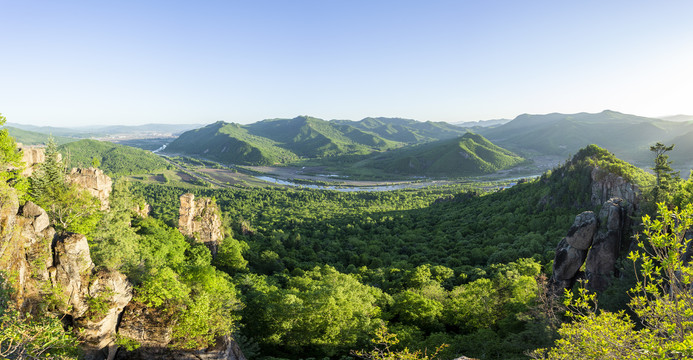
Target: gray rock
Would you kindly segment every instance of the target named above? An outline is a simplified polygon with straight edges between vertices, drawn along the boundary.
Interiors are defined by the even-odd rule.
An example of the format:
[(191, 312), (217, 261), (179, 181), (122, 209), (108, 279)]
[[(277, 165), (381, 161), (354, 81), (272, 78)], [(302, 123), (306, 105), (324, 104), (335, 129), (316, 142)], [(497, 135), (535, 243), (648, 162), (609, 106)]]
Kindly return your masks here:
[(552, 281), (558, 286), (564, 288), (570, 288), (574, 282), (579, 270), (584, 262), (587, 255), (587, 250), (583, 250), (572, 247), (564, 238), (557, 246), (553, 267), (553, 276)]
[(571, 247), (581, 250), (587, 250), (591, 246), (593, 237), (598, 227), (598, 222), (595, 214), (591, 211), (586, 211), (576, 216), (573, 224), (569, 230), (565, 239)]

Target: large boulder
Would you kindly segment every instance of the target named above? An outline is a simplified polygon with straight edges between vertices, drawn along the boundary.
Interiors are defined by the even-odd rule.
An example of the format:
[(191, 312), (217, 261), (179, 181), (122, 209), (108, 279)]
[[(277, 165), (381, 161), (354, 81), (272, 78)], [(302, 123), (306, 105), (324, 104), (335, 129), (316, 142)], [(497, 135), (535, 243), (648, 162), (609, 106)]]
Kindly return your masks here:
[(131, 354), (124, 358), (122, 352), (119, 353), (118, 358), (126, 359), (135, 358), (135, 353), (147, 353), (152, 358), (158, 356), (166, 347), (170, 342), (172, 338), (172, 334), (173, 320), (170, 315), (165, 312), (152, 307), (148, 307), (139, 302), (132, 302), (124, 310), (118, 334), (127, 339), (133, 340), (140, 345), (140, 350), (136, 352), (126, 352)]
[(14, 281), (10, 282), (13, 289), (12, 296), (18, 307), (24, 311), (32, 311), (33, 305), (40, 302), (43, 296), (40, 292), (41, 286), (40, 282), (48, 280), (48, 269), (53, 264), (51, 244), (55, 231), (47, 223), (47, 217), (44, 210), (28, 201), (21, 209), (15, 190), (10, 188), (4, 188), (0, 197), (0, 272), (15, 275)]
[(27, 201), (22, 207), (21, 211), (21, 215), (27, 218), (32, 219), (33, 231), (37, 233), (41, 232), (47, 228), (50, 224), (50, 220), (46, 211), (37, 205), (30, 201)]
[(552, 282), (556, 288), (561, 289), (571, 288), (574, 284), (578, 276), (579, 271), (587, 255), (587, 250), (583, 250), (572, 247), (564, 238), (558, 245), (556, 251), (553, 266), (553, 271)]
[(199, 242), (204, 243), (210, 250), (213, 256), (216, 255), (219, 244), (223, 238), (223, 231), (221, 217), (219, 209), (216, 204), (212, 199), (204, 197), (195, 200), (194, 194), (187, 193), (180, 196), (179, 223), (179, 229), (184, 235), (195, 238)]
[(592, 211), (586, 211), (576, 216), (574, 222), (565, 238), (567, 243), (574, 248), (581, 250), (588, 250), (592, 244), (592, 239), (598, 227), (598, 219)]

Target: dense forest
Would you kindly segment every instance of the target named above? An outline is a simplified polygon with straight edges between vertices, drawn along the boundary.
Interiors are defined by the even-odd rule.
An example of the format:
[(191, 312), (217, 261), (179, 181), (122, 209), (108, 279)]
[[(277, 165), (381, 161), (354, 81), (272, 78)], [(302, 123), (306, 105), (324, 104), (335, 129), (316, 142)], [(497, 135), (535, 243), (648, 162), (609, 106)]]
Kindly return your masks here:
[[(666, 155), (672, 147), (653, 147), (656, 158), (653, 176), (618, 159), (605, 150), (591, 144), (569, 160), (538, 178), (521, 180), (509, 189), (485, 189), (459, 185), (381, 192), (349, 192), (279, 188), (233, 188), (183, 187), (127, 182), (124, 177), (116, 178), (108, 210), (100, 210), (99, 201), (65, 180), (66, 168), (54, 143), (48, 143), (45, 163), (27, 179), (14, 170), (4, 172), (0, 182), (4, 204), (15, 195), (21, 204), (34, 203), (46, 211), (57, 234), (80, 233), (86, 235), (96, 270), (123, 273), (135, 289), (131, 306), (172, 321), (170, 349), (202, 349), (231, 333), (248, 359), (369, 358), (428, 358), (434, 352), (439, 359), (451, 359), (462, 355), (484, 359), (525, 359), (530, 351), (543, 347), (533, 357), (574, 358), (595, 343), (587, 329), (609, 328), (632, 349), (670, 357), (691, 355), (691, 325), (688, 319), (674, 326), (656, 312), (658, 303), (688, 312), (686, 290), (678, 297), (661, 295), (678, 273), (684, 276), (675, 290), (690, 285), (691, 270), (674, 255), (686, 248), (679, 235), (690, 225), (691, 208), (679, 214), (677, 209), (691, 205), (693, 180), (682, 181), (670, 167)], [(622, 275), (598, 300), (579, 286), (565, 296), (571, 314), (567, 317), (560, 300), (550, 298), (548, 282), (557, 243), (565, 236), (576, 215), (585, 210), (598, 210), (591, 197), (593, 178), (614, 174), (643, 188), (644, 238), (661, 240), (648, 245), (638, 242), (648, 252), (630, 254), (631, 260), (618, 265)], [(60, 299), (49, 286), (39, 291), (44, 299), (32, 314), (22, 314), (13, 306), (13, 274), (3, 274), (0, 289), (0, 356), (41, 358), (48, 346), (55, 359), (79, 357), (79, 337), (57, 317)], [(178, 231), (179, 197), (188, 192), (212, 199), (223, 215), (224, 237), (215, 256), (207, 247)], [(6, 131), (0, 131), (1, 164), (17, 167), (21, 159)], [(625, 292), (638, 280), (639, 273), (662, 287), (648, 287), (643, 298)], [(108, 302), (97, 295), (89, 299), (90, 311), (86, 316), (98, 319)], [(117, 341), (123, 351), (136, 349), (140, 345), (122, 336)], [(145, 201), (152, 207), (151, 217), (142, 218), (137, 212)], [(661, 244), (674, 252), (669, 262), (658, 256)], [(598, 343), (595, 354), (611, 351), (608, 344)], [(640, 328), (632, 324), (637, 318), (651, 321)], [(599, 301), (601, 312), (593, 311), (594, 301)], [(105, 156), (90, 163), (109, 162)], [(657, 275), (668, 268), (668, 278)]]

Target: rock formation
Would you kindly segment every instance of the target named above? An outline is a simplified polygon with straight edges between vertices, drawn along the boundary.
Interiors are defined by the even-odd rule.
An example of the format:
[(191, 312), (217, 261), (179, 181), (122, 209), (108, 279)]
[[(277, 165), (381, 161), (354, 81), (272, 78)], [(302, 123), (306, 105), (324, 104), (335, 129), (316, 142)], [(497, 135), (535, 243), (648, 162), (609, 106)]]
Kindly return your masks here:
[(26, 146), (20, 143), (17, 143), (17, 148), (22, 154), (22, 160), (25, 165), (22, 175), (27, 177), (32, 175), (36, 168), (36, 164), (37, 165), (45, 161), (45, 151), (43, 147), (30, 146)]
[(592, 182), (591, 189), (592, 193), (591, 200), (593, 206), (598, 206), (603, 204), (612, 198), (619, 198), (625, 201), (625, 203), (630, 209), (630, 211), (636, 210), (640, 202), (641, 192), (637, 185), (628, 182), (622, 177), (595, 166), (591, 172), (591, 178)]
[(68, 176), (69, 181), (78, 185), (87, 190), (92, 195), (99, 199), (101, 203), (101, 209), (105, 210), (109, 208), (109, 204), (108, 200), (112, 189), (112, 182), (111, 178), (104, 174), (102, 170), (94, 168), (73, 168)]
[(220, 212), (215, 202), (209, 198), (204, 198), (195, 199), (194, 194), (187, 193), (180, 196), (179, 225), (179, 230), (186, 236), (192, 237), (208, 246), (213, 256), (216, 255), (219, 244), (223, 238), (223, 233)]
[(566, 237), (558, 244), (554, 260), (552, 281), (557, 292), (572, 287), (577, 279), (583, 276), (579, 270), (585, 263), (585, 271), (584, 276), (588, 280), (587, 289), (602, 291), (607, 288), (613, 275), (617, 275), (616, 263), (622, 246), (623, 236), (630, 227), (630, 215), (629, 211), (632, 207), (621, 198), (612, 198), (603, 205), (598, 217), (591, 211), (583, 212), (577, 216)]

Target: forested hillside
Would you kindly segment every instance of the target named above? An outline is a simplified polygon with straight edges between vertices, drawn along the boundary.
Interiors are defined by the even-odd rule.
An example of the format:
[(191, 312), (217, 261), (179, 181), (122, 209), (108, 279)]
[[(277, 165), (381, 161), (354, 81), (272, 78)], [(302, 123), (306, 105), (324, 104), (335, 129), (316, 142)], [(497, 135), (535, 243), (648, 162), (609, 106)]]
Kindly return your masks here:
[(522, 162), (523, 158), (509, 151), (494, 145), (482, 136), (477, 134), (467, 133), (461, 137), (449, 140), (436, 141), (421, 145), (394, 150), (377, 155), (356, 164), (355, 167), (360, 167), (380, 169), (390, 173), (417, 176), (470, 176), (491, 173), (512, 167)]
[(168, 162), (151, 152), (127, 146), (94, 140), (84, 139), (59, 146), (59, 150), (66, 158), (68, 168), (79, 167), (89, 167), (93, 166), (101, 168), (107, 174), (111, 176), (119, 176), (135, 174), (154, 173), (171, 167)]
[[(9, 126), (4, 127), (8, 130), (10, 135), (15, 138), (16, 141), (25, 145), (45, 145), (51, 135), (38, 132), (30, 131), (17, 128)], [(79, 140), (76, 138), (61, 136), (55, 136), (54, 139), (58, 144), (63, 144), (74, 141)]]

